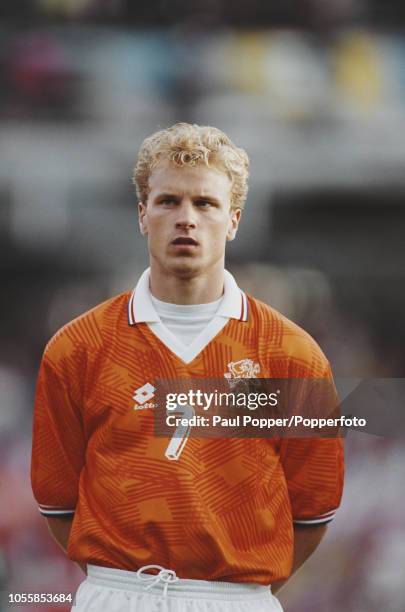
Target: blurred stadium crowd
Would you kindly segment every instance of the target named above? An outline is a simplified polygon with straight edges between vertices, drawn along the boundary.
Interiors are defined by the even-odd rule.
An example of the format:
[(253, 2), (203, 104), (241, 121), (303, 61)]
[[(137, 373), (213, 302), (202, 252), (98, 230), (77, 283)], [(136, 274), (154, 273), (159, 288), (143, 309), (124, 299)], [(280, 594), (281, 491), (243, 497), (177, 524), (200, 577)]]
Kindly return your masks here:
[[(136, 199), (129, 179), (138, 147), (146, 134), (180, 120), (218, 126), (248, 151), (252, 163), (250, 195), (238, 238), (229, 248), (229, 266), (243, 288), (276, 307), (310, 332), (320, 343), (338, 377), (402, 377), (405, 368), (404, 271), (405, 241), (405, 27), (403, 2), (360, 0), (251, 1), (247, 3), (226, 1), (134, 3), (124, 0), (21, 0), (3, 3), (0, 50), (0, 248), (3, 292), (0, 307), (0, 610), (36, 610), (27, 605), (8, 607), (8, 592), (74, 591), (83, 574), (52, 543), (33, 500), (29, 482), (32, 405), (36, 373), (45, 343), (61, 325), (108, 297), (134, 285), (147, 262), (145, 245), (137, 230)], [(343, 503), (322, 547), (280, 596), (287, 612), (404, 612), (405, 522), (403, 508), (405, 485), (405, 450), (402, 440), (349, 432), (347, 436), (347, 479)]]

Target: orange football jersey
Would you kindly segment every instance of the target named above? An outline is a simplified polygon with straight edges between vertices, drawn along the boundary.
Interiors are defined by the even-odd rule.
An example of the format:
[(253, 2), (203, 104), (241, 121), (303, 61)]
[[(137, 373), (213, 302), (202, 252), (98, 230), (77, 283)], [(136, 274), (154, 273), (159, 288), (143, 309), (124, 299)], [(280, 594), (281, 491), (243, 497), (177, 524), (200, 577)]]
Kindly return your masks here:
[(176, 462), (167, 458), (169, 439), (155, 436), (152, 399), (157, 379), (223, 378), (231, 363), (252, 360), (257, 376), (265, 378), (331, 378), (329, 363), (312, 337), (272, 308), (243, 293), (228, 274), (222, 307), (211, 326), (189, 347), (179, 347), (161, 323), (148, 296), (146, 272), (134, 290), (112, 298), (64, 326), (47, 345), (38, 376), (33, 432), (32, 477), (33, 490), (42, 515), (51, 516), (75, 514), (67, 552), (72, 560), (131, 571), (152, 563), (175, 570), (180, 578), (268, 584), (290, 575), (293, 547), (293, 524), (312, 525), (330, 521), (339, 505), (343, 486), (343, 451), (341, 438), (252, 439), (232, 438), (189, 438)]

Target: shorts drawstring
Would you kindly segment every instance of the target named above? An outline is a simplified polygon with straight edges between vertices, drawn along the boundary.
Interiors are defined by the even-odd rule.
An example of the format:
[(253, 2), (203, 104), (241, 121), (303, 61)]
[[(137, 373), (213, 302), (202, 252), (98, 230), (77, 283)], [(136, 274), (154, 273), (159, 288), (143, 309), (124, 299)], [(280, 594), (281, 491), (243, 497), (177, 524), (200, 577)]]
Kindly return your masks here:
[[(179, 581), (179, 579), (176, 574), (175, 570), (166, 569), (161, 566), (157, 565), (147, 565), (142, 567), (137, 570), (136, 575), (141, 582), (150, 583), (145, 587), (145, 591), (162, 582), (164, 583), (163, 596), (166, 598), (169, 584)], [(145, 574), (144, 572), (149, 569), (156, 569), (160, 570), (158, 574)]]

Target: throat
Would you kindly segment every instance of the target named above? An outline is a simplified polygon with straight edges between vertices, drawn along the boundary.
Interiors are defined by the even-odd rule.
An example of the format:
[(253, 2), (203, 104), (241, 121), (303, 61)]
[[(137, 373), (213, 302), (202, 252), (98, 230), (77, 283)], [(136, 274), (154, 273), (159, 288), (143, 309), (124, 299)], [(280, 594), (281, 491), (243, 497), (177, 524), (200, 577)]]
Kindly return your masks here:
[(203, 272), (194, 270), (192, 265), (184, 265), (184, 270), (181, 266), (181, 262), (178, 261), (179, 268), (173, 274), (173, 271), (165, 268), (153, 259), (151, 259), (151, 269), (149, 282), (151, 294), (163, 302), (181, 305), (199, 305), (211, 303), (219, 299), (223, 295), (224, 287), (224, 270), (222, 261), (218, 262), (221, 264), (218, 270), (216, 265)]

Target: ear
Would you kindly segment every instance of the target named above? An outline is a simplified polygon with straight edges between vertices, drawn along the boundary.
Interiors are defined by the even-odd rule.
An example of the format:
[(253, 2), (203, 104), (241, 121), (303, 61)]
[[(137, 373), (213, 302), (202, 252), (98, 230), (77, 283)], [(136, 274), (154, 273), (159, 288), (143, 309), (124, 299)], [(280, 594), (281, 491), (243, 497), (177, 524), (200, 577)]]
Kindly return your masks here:
[(232, 241), (235, 237), (237, 232), (242, 213), (241, 209), (230, 209), (230, 216), (229, 220), (227, 233), (226, 237), (228, 241)]
[(138, 210), (139, 226), (141, 234), (145, 236), (148, 234), (147, 212), (147, 205), (142, 202), (138, 202)]

